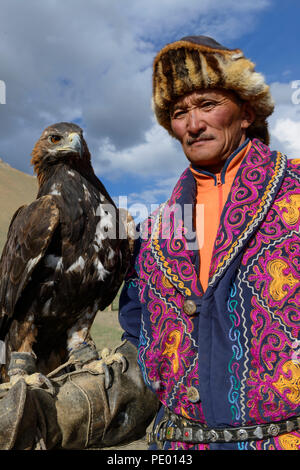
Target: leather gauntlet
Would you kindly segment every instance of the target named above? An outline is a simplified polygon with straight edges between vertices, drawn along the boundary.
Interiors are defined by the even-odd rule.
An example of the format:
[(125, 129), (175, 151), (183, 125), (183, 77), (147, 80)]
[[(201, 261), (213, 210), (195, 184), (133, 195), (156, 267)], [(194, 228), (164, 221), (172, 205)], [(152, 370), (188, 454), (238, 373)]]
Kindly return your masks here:
[(145, 435), (145, 431), (157, 411), (159, 403), (156, 397), (145, 385), (137, 363), (137, 350), (131, 343), (126, 342), (115, 351), (126, 360), (127, 367), (124, 371), (124, 362), (114, 362), (105, 367), (105, 373), (88, 369), (87, 365), (64, 374), (50, 377), (51, 389), (29, 386), (22, 377), (6, 392), (2, 391), (0, 395), (0, 449), (77, 449), (110, 447), (125, 444), (139, 439)]

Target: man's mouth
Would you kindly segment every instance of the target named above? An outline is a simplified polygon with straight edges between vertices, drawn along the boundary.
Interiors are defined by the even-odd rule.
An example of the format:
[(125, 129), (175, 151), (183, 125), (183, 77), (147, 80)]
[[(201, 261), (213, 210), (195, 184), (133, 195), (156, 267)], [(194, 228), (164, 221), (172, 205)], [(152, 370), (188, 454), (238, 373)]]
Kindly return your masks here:
[(214, 139), (213, 138), (212, 136), (201, 136), (203, 137), (195, 138), (189, 138), (186, 142), (188, 146), (192, 146), (194, 144), (201, 144)]

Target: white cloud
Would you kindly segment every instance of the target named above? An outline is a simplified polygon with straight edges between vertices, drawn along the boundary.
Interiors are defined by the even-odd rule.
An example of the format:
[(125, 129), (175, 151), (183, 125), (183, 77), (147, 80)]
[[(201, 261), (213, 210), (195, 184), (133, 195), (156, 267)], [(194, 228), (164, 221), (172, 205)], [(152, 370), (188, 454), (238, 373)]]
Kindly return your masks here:
[(271, 92), (275, 102), (275, 111), (269, 120), (269, 124), (271, 137), (271, 147), (284, 153), (290, 158), (300, 156), (300, 142), (299, 138), (300, 132), (300, 104), (295, 99), (295, 90), (297, 93), (297, 89), (293, 88), (293, 81), (286, 83), (282, 83), (278, 82), (271, 84)]
[(104, 141), (100, 147), (98, 153), (99, 156), (95, 155), (94, 164), (95, 170), (101, 175), (108, 176), (112, 179), (120, 179), (125, 173), (147, 179), (163, 175), (167, 173), (169, 177), (176, 175), (187, 166), (186, 159), (182, 151), (179, 143), (173, 138), (160, 126), (152, 120), (152, 126), (145, 134), (145, 141), (127, 149), (117, 151), (113, 145), (109, 140)]
[(288, 118), (284, 119), (280, 119), (276, 120), (275, 126), (272, 130), (272, 132), (277, 139), (283, 146), (287, 150), (283, 153), (286, 153), (288, 157), (295, 157), (300, 158), (300, 138), (299, 140), (300, 132), (300, 121), (294, 121)]
[[(150, 0), (152, 1), (131, 0), (129, 8), (126, 6), (129, 18), (131, 18), (137, 29), (143, 37), (148, 37), (153, 41), (168, 40), (172, 36), (181, 37), (185, 35), (198, 34), (202, 34), (211, 35), (222, 42), (236, 37), (247, 28), (249, 32), (255, 20), (255, 14), (266, 8), (270, 5), (270, 0), (260, 0), (260, 2), (254, 2), (250, 0), (243, 0), (243, 2), (236, 2), (236, 0), (188, 0)], [(243, 15), (243, 21), (241, 21), (241, 15)]]
[(292, 87), (292, 82), (286, 83), (277, 82), (273, 82), (270, 86), (271, 93), (275, 101), (276, 108), (283, 105), (290, 106), (293, 104), (292, 99), (293, 94), (294, 90)]
[[(16, 0), (1, 0), (0, 38), (1, 78), (7, 85), (7, 104), (0, 107), (0, 153), (3, 159), (21, 170), (30, 171), (28, 155), (44, 127), (54, 122), (69, 120), (82, 122), (93, 155), (105, 140), (111, 143), (117, 155), (122, 149), (127, 154), (147, 141), (146, 133), (151, 131), (152, 124), (151, 97), (151, 78), (152, 62), (156, 51), (165, 43), (188, 34), (207, 34), (215, 37), (223, 43), (242, 34), (246, 27), (249, 32), (256, 21), (256, 14), (271, 4), (268, 0), (237, 2), (233, 0), (222, 0), (220, 10), (220, 0), (150, 0), (115, 0), (110, 2), (101, 0), (27, 0), (23, 2)], [(149, 158), (151, 153), (143, 147)]]

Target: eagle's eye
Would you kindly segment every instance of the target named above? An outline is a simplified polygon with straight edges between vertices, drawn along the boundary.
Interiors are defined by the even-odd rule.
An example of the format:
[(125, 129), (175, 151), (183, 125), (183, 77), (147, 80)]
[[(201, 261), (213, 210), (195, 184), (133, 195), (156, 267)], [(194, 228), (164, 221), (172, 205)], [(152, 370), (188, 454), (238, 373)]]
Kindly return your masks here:
[(62, 138), (58, 135), (51, 135), (49, 138), (50, 142), (55, 143), (59, 142), (61, 139)]

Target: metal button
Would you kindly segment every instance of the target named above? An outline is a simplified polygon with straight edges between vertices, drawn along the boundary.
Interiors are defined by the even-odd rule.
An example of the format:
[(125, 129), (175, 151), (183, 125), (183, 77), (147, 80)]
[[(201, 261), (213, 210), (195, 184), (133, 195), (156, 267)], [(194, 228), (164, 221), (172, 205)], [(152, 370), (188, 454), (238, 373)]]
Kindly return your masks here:
[(253, 433), (258, 439), (262, 439), (263, 437), (263, 431), (261, 427), (259, 426), (258, 426)]
[(190, 441), (192, 438), (192, 429), (187, 427), (183, 430), (183, 434), (182, 437), (183, 441)]
[(286, 429), (288, 433), (289, 433), (295, 429), (295, 425), (294, 423), (290, 421), (286, 421)]
[(202, 442), (204, 439), (204, 434), (203, 430), (200, 429), (196, 431), (196, 439), (200, 442)]
[(233, 437), (233, 434), (230, 432), (226, 430), (224, 430), (224, 438), (226, 442), (230, 442)]
[(273, 436), (277, 436), (279, 434), (280, 430), (279, 426), (273, 423), (268, 427), (268, 432)]
[(216, 442), (218, 440), (219, 436), (217, 432), (213, 429), (209, 431), (209, 438), (212, 442)]
[(200, 396), (198, 390), (194, 387), (192, 386), (187, 388), (187, 397), (190, 402), (195, 403), (199, 401), (200, 400)]
[(237, 435), (239, 440), (246, 440), (248, 437), (248, 432), (244, 429), (240, 429), (239, 431), (238, 429)]
[(197, 308), (195, 302), (192, 300), (185, 300), (183, 305), (183, 309), (186, 314), (190, 316), (194, 315), (196, 311)]

